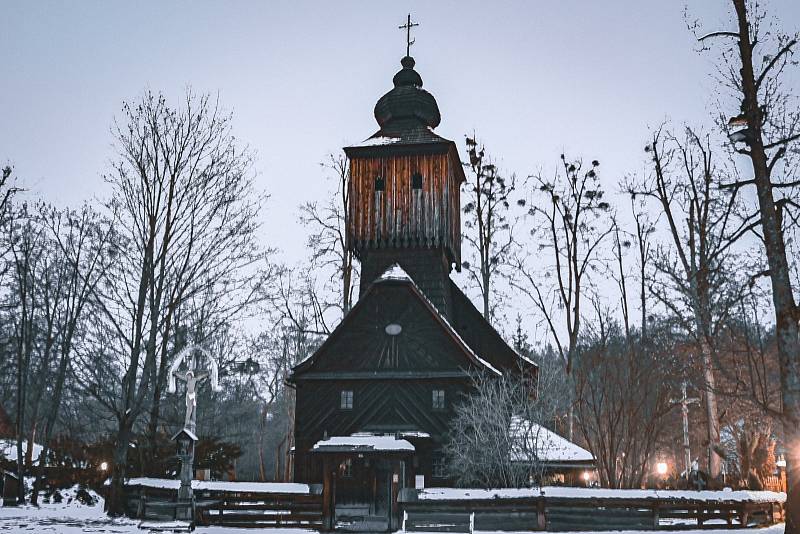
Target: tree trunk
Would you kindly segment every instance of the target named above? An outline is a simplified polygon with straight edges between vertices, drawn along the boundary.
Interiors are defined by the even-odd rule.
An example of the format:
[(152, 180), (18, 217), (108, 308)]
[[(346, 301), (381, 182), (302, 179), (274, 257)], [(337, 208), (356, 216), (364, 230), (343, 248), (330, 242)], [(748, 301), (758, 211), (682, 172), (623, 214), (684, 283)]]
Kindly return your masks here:
[(158, 440), (158, 422), (160, 418), (160, 411), (161, 403), (165, 381), (167, 380), (167, 342), (170, 326), (168, 316), (165, 331), (165, 336), (162, 343), (161, 354), (161, 358), (154, 386), (152, 400), (147, 429), (147, 445), (149, 460), (147, 463), (146, 472), (150, 475), (154, 475), (160, 471), (157, 461), (156, 455)]
[(344, 258), (342, 266), (342, 287), (343, 293), (342, 298), (343, 316), (347, 314), (351, 307), (351, 295), (352, 273), (352, 259), (351, 252), (345, 249), (343, 256)]
[[(18, 343), (17, 366), (17, 401), (16, 428), (17, 440), (16, 444), (17, 454), (17, 473), (19, 484), (18, 503), (23, 505), (25, 500), (24, 493), (24, 454), (22, 445), (24, 436), (26, 385), (27, 379), (26, 345), (25, 340), (28, 335), (28, 328), (26, 299), (24, 295), (22, 299), (22, 310), (21, 325)], [(31, 448), (30, 443), (27, 448)]]
[[(75, 329), (75, 322), (72, 322), (67, 330), (66, 338), (61, 344), (61, 353), (58, 371), (51, 401), (51, 406), (46, 418), (42, 441), (43, 449), (40, 455), (40, 459), (39, 463), (40, 467), (44, 467), (49, 451), (49, 447), (52, 434), (57, 418), (59, 409), (69, 361), (69, 355), (71, 351), (71, 342)], [(32, 492), (31, 501), (35, 506), (38, 502), (39, 480), (37, 476)]]
[(705, 394), (705, 403), (707, 422), (707, 429), (708, 449), (707, 453), (708, 469), (710, 479), (716, 479), (720, 476), (721, 468), (721, 459), (716, 451), (716, 447), (719, 443), (720, 435), (715, 379), (713, 367), (713, 360), (709, 343), (703, 339), (701, 346)]
[(113, 467), (111, 483), (105, 505), (107, 513), (111, 516), (120, 516), (125, 514), (125, 507), (124, 484), (127, 473), (127, 457), (128, 449), (131, 437), (132, 423), (126, 415), (120, 423), (113, 458)]
[(491, 314), (490, 311), (490, 304), (489, 300), (490, 296), (490, 274), (488, 270), (489, 266), (487, 265), (483, 270), (485, 271), (482, 273), (483, 281), (483, 313), (484, 317), (487, 322), (491, 322), (490, 319)]
[(753, 66), (753, 54), (746, 0), (733, 0), (738, 22), (739, 46), (741, 61), (742, 91), (744, 98), (743, 107), (751, 135), (749, 156), (752, 162), (772, 291), (772, 295), (776, 318), (776, 333), (781, 379), (787, 470), (786, 534), (800, 534), (800, 370), (797, 365), (800, 354), (800, 343), (797, 319), (797, 308), (792, 291), (784, 240), (775, 204), (769, 166), (762, 136), (762, 111), (759, 105), (758, 92)]

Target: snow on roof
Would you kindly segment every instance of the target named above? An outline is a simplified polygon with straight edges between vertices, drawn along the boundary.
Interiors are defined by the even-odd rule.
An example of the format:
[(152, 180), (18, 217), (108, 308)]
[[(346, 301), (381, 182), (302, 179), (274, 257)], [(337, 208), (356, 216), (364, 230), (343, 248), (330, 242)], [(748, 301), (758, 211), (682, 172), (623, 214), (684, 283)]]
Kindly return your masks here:
[[(512, 437), (517, 438), (517, 442), (511, 452), (512, 460), (522, 461), (529, 460), (537, 460), (543, 462), (594, 462), (594, 457), (590, 452), (545, 427), (519, 417), (513, 417), (509, 429)], [(535, 458), (530, 458), (532, 452)]]
[(387, 436), (381, 435), (356, 434), (349, 436), (335, 436), (327, 439), (319, 441), (314, 445), (313, 449), (320, 451), (349, 450), (366, 452), (373, 451), (415, 451), (415, 447), (409, 442), (403, 439), (398, 439), (393, 435)]
[(656, 490), (614, 489), (568, 487), (545, 487), (538, 488), (465, 489), (447, 488), (429, 488), (419, 491), (418, 496), (419, 500), (477, 500), (507, 498), (527, 498), (538, 497), (588, 499), (655, 499), (694, 500), (740, 502), (785, 502), (787, 494), (767, 491), (733, 491), (728, 488), (720, 491)]
[[(456, 330), (440, 312), (439, 315), (442, 321), (459, 341), (472, 355), (475, 358), (483, 365), (491, 371), (500, 376), (503, 374), (491, 364), (480, 356), (467, 344)], [(421, 291), (420, 292), (425, 299), (436, 309), (432, 302), (427, 299)]]
[[(192, 480), (192, 489), (199, 491), (205, 490), (212, 491), (249, 492), (276, 493), (309, 494), (310, 490), (308, 484), (292, 483), (273, 483), (251, 482), (219, 481), (206, 481)], [(141, 477), (128, 479), (125, 485), (164, 489), (179, 489), (181, 480)]]
[(174, 440), (182, 433), (186, 433), (193, 441), (198, 441), (198, 438), (195, 433), (194, 433), (190, 430), (186, 428), (183, 428), (174, 435), (171, 439)]
[(537, 363), (530, 358), (524, 355), (519, 351), (515, 349), (511, 348), (519, 358), (536, 367), (539, 367)]
[[(0, 454), (7, 460), (13, 462), (17, 462), (17, 444), (16, 440), (8, 439), (0, 439)], [(36, 443), (34, 443), (32, 451), (32, 462), (37, 462), (44, 447)], [(22, 443), (23, 454), (27, 454), (27, 450), (28, 442), (24, 439)]]
[(392, 144), (400, 142), (402, 138), (396, 137), (376, 136), (378, 137), (371, 137), (358, 144), (352, 146), (357, 147), (361, 147), (378, 146)]
[(419, 431), (415, 430), (416, 431), (404, 431), (399, 433), (400, 436), (404, 438), (429, 438), (431, 437), (429, 433), (423, 431)]
[(394, 263), (383, 272), (379, 278), (379, 280), (396, 280), (407, 281), (414, 282), (410, 276), (398, 263)]

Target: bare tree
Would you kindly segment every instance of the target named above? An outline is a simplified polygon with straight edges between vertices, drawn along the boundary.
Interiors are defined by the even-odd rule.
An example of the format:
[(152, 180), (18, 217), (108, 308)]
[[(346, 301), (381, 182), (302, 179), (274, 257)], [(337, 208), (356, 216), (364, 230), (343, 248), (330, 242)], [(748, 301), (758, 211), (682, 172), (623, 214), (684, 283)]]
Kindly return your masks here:
[(644, 481), (659, 439), (665, 431), (665, 417), (673, 409), (671, 380), (673, 376), (672, 346), (676, 345), (666, 325), (651, 325), (649, 338), (645, 339), (638, 337), (628, 338), (612, 320), (603, 317), (595, 336), (583, 342), (576, 358), (575, 377), (577, 426), (596, 459), (602, 486), (616, 488), (639, 488)]
[[(653, 258), (651, 246), (652, 223), (631, 203), (636, 231), (629, 235), (614, 224), (612, 258), (609, 264), (610, 277), (616, 281), (619, 289), (619, 306), (623, 321), (622, 329), (595, 296), (592, 301), (598, 320), (583, 332), (576, 353), (574, 376), (576, 421), (580, 432), (597, 460), (601, 483), (609, 487), (640, 487), (657, 444), (664, 431), (665, 418), (673, 406), (670, 401), (671, 385), (677, 370), (673, 349), (676, 341), (669, 324), (661, 322), (649, 324), (647, 279)], [(642, 326), (637, 330), (630, 322), (629, 278), (639, 278), (639, 299), (642, 315)], [(625, 262), (626, 251), (632, 248), (637, 251), (636, 260), (638, 272), (635, 276)]]
[(552, 180), (539, 176), (532, 179), (529, 215), (541, 220), (530, 233), (537, 240), (536, 253), (516, 259), (518, 277), (511, 283), (527, 296), (530, 302), (544, 318), (556, 348), (569, 373), (572, 366), (572, 356), (577, 346), (581, 325), (583, 304), (591, 289), (590, 271), (596, 271), (601, 265), (600, 246), (613, 230), (613, 225), (607, 215), (611, 206), (603, 199), (604, 192), (600, 185), (597, 170), (599, 163), (596, 159), (586, 171), (580, 161), (571, 162), (561, 154), (561, 169)]
[(5, 165), (0, 172), (0, 226), (5, 223), (8, 210), (11, 206), (13, 196), (22, 190), (14, 184), (13, 168), (9, 165)]
[[(111, 225), (88, 205), (79, 210), (60, 211), (48, 206), (42, 206), (40, 215), (44, 224), (49, 228), (56, 255), (57, 279), (53, 284), (54, 291), (44, 293), (44, 307), (46, 311), (47, 324), (44, 348), (45, 355), (51, 353), (55, 360), (52, 372), (40, 373), (40, 381), (48, 386), (37, 389), (40, 398), (46, 388), (49, 392), (49, 405), (44, 416), (42, 436), (43, 449), (39, 456), (40, 467), (45, 465), (54, 429), (61, 405), (63, 392), (76, 338), (80, 336), (79, 328), (86, 309), (96, 289), (114, 258), (110, 251), (110, 244), (114, 236)], [(38, 497), (39, 479), (37, 477), (30, 502), (36, 504)], [(38, 398), (33, 411), (34, 423), (38, 410)], [(31, 426), (30, 443), (35, 435), (35, 425)], [(30, 464), (30, 451), (27, 458)]]
[[(10, 306), (15, 310), (11, 315), (14, 328), (14, 335), (16, 374), (16, 399), (17, 473), (21, 480), (24, 473), (24, 457), (23, 442), (26, 430), (26, 414), (30, 369), (37, 346), (38, 322), (41, 304), (37, 283), (43, 276), (42, 271), (45, 267), (46, 235), (44, 229), (29, 210), (27, 204), (22, 204), (11, 216), (8, 226), (8, 238), (11, 261), (12, 285)], [(19, 503), (24, 503), (24, 492), (20, 492), (18, 499)], [(29, 443), (27, 447), (30, 451), (33, 444)]]
[(108, 179), (114, 190), (112, 205), (120, 257), (106, 277), (95, 300), (103, 319), (92, 326), (93, 349), (86, 351), (78, 375), (88, 392), (110, 412), (116, 420), (116, 437), (112, 478), (107, 507), (112, 516), (123, 513), (122, 489), (133, 426), (150, 401), (158, 404), (172, 347), (175, 312), (191, 298), (211, 289), (232, 299), (248, 300), (258, 292), (262, 281), (257, 266), (262, 257), (255, 240), (260, 199), (252, 190), (251, 158), (231, 134), (231, 118), (206, 96), (197, 97), (189, 91), (181, 108), (171, 109), (163, 96), (147, 92), (138, 102), (124, 105), (125, 122), (113, 128), (120, 157)]
[(336, 182), (336, 188), (323, 206), (316, 202), (309, 202), (300, 206), (300, 221), (311, 230), (307, 243), (311, 253), (311, 262), (315, 267), (332, 270), (328, 280), (337, 299), (336, 304), (324, 305), (325, 311), (329, 308), (334, 307), (339, 309), (342, 317), (347, 314), (353, 303), (354, 290), (357, 285), (358, 272), (354, 264), (354, 255), (352, 250), (348, 248), (346, 241), (346, 218), (350, 208), (349, 187), (350, 174), (348, 160), (345, 154), (334, 155), (330, 154), (327, 162), (321, 164), (322, 168), (334, 174)]
[(477, 141), (473, 133), (473, 137), (466, 137), (466, 146), (470, 161), (464, 163), (468, 176), (463, 188), (467, 200), (462, 207), (465, 218), (462, 238), (470, 247), (471, 256), (477, 256), (477, 262), (463, 261), (462, 265), (481, 294), (484, 318), (488, 321), (492, 320), (496, 303), (491, 300), (496, 297), (495, 280), (507, 264), (514, 244), (512, 228), (508, 220), (509, 198), (515, 189), (515, 178), (513, 174), (508, 181), (500, 173), (493, 161), (485, 152), (485, 147)]
[[(562, 153), (560, 169), (551, 180), (540, 176), (532, 178), (528, 214), (539, 220), (531, 231), (532, 238), (538, 241), (534, 252), (515, 259), (515, 275), (511, 282), (528, 300), (543, 319), (557, 352), (564, 363), (567, 375), (570, 375), (582, 328), (583, 304), (592, 291), (591, 273), (603, 267), (601, 246), (613, 230), (613, 222), (608, 216), (611, 206), (603, 199), (604, 192), (600, 185), (597, 170), (599, 162), (595, 159), (587, 171), (580, 161), (570, 161)], [(574, 428), (571, 407), (568, 419), (568, 437), (572, 440)]]
[(534, 379), (526, 369), (510, 371), (499, 377), (482, 373), (473, 375), (473, 392), (455, 407), (455, 413), (448, 430), (449, 438), (443, 450), (450, 475), (463, 487), (524, 487), (532, 483), (541, 483), (545, 467), (541, 458), (552, 444), (545, 426), (554, 420), (559, 392), (561, 372), (551, 373), (552, 368), (541, 369)]
[(724, 125), (737, 153), (749, 158), (753, 178), (738, 179), (721, 185), (735, 194), (750, 186), (754, 186), (757, 200), (756, 211), (768, 266), (766, 273), (771, 283), (773, 308), (775, 312), (777, 345), (781, 369), (781, 382), (787, 457), (788, 490), (786, 533), (794, 534), (800, 531), (800, 399), (800, 316), (792, 282), (790, 261), (787, 252), (787, 232), (796, 222), (797, 199), (793, 196), (800, 182), (791, 175), (793, 166), (790, 158), (796, 158), (800, 136), (800, 108), (796, 95), (785, 81), (787, 69), (797, 64), (794, 56), (800, 36), (796, 33), (789, 35), (772, 26), (760, 4), (743, 0), (732, 0), (735, 16), (735, 27), (712, 32), (699, 37), (700, 43), (717, 43), (720, 48), (718, 71), (721, 84), (739, 107), (733, 118)]
[(658, 208), (669, 239), (668, 245), (657, 248), (653, 264), (655, 275), (649, 291), (695, 341), (700, 356), (702, 380), (699, 386), (704, 393), (707, 424), (707, 456), (709, 473), (712, 478), (720, 477), (720, 430), (715, 373), (715, 338), (739, 301), (746, 286), (731, 265), (740, 265), (744, 258), (732, 249), (741, 237), (753, 228), (753, 220), (738, 217), (740, 205), (732, 196), (716, 187), (726, 169), (719, 167), (708, 135), (703, 136), (687, 126), (684, 136), (678, 137), (661, 127), (655, 131), (646, 151), (652, 156), (652, 173), (638, 183), (628, 183), (624, 187), (632, 196), (654, 201)]

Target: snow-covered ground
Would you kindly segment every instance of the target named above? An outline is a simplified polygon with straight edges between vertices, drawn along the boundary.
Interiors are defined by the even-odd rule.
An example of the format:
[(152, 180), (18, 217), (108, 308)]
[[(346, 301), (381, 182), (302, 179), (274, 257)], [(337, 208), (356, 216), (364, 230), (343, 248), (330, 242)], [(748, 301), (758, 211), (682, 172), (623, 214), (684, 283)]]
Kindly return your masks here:
[[(148, 532), (139, 528), (139, 521), (124, 518), (110, 519), (103, 512), (103, 499), (99, 497), (94, 505), (85, 505), (76, 500), (77, 487), (62, 492), (64, 498), (61, 503), (42, 503), (39, 508), (29, 506), (17, 507), (0, 507), (0, 534), (36, 534), (40, 533), (67, 534), (90, 533), (140, 534)], [(248, 534), (254, 530), (223, 527), (198, 527), (195, 532), (199, 534)], [(270, 534), (308, 534), (313, 531), (298, 529), (263, 529)], [(756, 530), (757, 534), (784, 534), (784, 525), (780, 524)], [(681, 534), (731, 534), (731, 530), (680, 530)], [(652, 534), (652, 531), (619, 531), (614, 534)], [(506, 532), (500, 533), (476, 531), (476, 534), (515, 534)]]
[[(103, 511), (104, 504), (102, 498), (91, 492), (92, 496), (96, 498), (96, 503), (92, 505), (84, 505), (76, 499), (77, 487), (61, 491), (64, 498), (61, 503), (42, 503), (38, 509), (32, 506), (12, 507), (0, 507), (0, 534), (74, 534), (83, 533), (144, 534), (148, 532), (139, 528), (140, 521), (124, 518), (109, 518)], [(219, 527), (199, 527), (194, 531), (201, 534), (247, 534), (254, 530)], [(297, 529), (271, 529), (269, 534), (308, 534), (313, 531)]]

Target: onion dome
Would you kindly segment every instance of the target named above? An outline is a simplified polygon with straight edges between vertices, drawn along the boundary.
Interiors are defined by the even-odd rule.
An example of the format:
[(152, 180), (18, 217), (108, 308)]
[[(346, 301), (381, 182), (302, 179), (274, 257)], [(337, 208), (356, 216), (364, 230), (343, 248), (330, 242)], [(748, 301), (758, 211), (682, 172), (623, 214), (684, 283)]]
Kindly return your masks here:
[(401, 61), (402, 69), (393, 78), (394, 88), (380, 98), (376, 104), (374, 111), (374, 116), (382, 129), (394, 130), (393, 126), (400, 126), (400, 124), (392, 124), (397, 121), (407, 127), (415, 122), (431, 128), (438, 126), (441, 120), (439, 109), (435, 99), (430, 93), (422, 89), (423, 82), (419, 74), (414, 70), (415, 62), (412, 57), (406, 56)]

